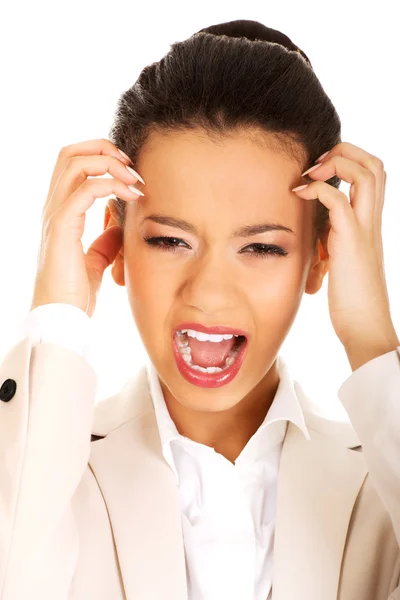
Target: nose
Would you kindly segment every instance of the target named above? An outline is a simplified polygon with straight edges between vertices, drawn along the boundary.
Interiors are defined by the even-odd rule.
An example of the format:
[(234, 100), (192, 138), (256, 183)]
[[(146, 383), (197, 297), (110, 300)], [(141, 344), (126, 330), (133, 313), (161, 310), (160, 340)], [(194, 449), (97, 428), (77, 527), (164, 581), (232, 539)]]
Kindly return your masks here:
[(191, 264), (185, 278), (182, 290), (182, 296), (185, 304), (196, 308), (204, 314), (212, 315), (226, 313), (227, 310), (231, 310), (238, 305), (240, 294), (235, 276), (234, 269), (221, 259), (221, 256), (210, 252)]

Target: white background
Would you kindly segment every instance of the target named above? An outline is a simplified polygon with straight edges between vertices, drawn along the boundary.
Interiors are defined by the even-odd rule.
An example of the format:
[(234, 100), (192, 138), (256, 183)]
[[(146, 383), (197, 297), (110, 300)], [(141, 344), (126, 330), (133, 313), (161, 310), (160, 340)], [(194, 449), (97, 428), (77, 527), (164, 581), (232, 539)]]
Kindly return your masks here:
[[(215, 2), (109, 2), (73, 0), (66, 2), (4, 2), (0, 20), (1, 92), (1, 122), (0, 335), (0, 358), (14, 342), (16, 328), (30, 308), (41, 229), (41, 213), (58, 152), (63, 146), (89, 139), (107, 137), (119, 96), (134, 83), (144, 66), (161, 58), (173, 42), (182, 40), (205, 26), (235, 19), (254, 19), (285, 33), (307, 54), (325, 90), (332, 100), (342, 121), (342, 139), (361, 147), (382, 159), (388, 175), (383, 220), (383, 231), (386, 271), (393, 321), (400, 333), (399, 237), (400, 193), (398, 188), (399, 98), (399, 61), (397, 3), (388, 1), (376, 3), (358, 2)], [(292, 374), (315, 401), (335, 418), (346, 417), (337, 398), (337, 389), (351, 373), (344, 350), (331, 325), (328, 311), (326, 278), (323, 289), (315, 296), (305, 295), (295, 323), (280, 352), (288, 363)], [(92, 320), (92, 343), (99, 381), (97, 394), (99, 399), (115, 393), (145, 360), (145, 352), (134, 325), (125, 290), (114, 283), (109, 267), (105, 274), (98, 304)], [(85, 251), (103, 229), (104, 209), (108, 198), (102, 198), (88, 211), (83, 242)], [(347, 193), (350, 185), (342, 183), (341, 189)]]

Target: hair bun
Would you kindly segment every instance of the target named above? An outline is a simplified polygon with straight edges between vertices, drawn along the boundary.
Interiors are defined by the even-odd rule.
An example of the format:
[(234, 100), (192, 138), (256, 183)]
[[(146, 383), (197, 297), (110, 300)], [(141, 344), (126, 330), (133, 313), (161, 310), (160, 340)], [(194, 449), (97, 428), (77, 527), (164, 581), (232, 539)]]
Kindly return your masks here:
[(224, 35), (237, 38), (244, 37), (251, 41), (267, 41), (281, 45), (289, 50), (299, 52), (312, 68), (310, 60), (302, 50), (292, 42), (290, 38), (283, 33), (275, 29), (268, 27), (257, 21), (249, 20), (235, 20), (210, 26), (202, 29), (195, 33), (209, 33), (217, 36)]

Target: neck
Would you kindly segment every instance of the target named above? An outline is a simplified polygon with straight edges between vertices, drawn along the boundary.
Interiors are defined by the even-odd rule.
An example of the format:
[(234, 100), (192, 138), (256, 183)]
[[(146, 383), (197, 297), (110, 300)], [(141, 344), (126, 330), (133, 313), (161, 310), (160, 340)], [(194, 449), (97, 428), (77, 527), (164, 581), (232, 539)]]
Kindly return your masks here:
[(217, 412), (203, 412), (191, 409), (176, 401), (161, 381), (161, 385), (165, 401), (170, 415), (180, 434), (192, 440), (213, 448), (233, 463), (264, 420), (274, 399), (279, 383), (279, 376), (276, 359), (270, 369), (256, 386), (239, 402), (230, 409)]

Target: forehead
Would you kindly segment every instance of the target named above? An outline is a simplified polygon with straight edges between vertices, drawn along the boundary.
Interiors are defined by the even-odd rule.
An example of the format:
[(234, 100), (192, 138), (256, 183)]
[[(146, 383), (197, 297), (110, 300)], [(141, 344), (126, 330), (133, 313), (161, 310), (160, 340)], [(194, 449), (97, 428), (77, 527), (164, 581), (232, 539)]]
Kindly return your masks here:
[(230, 179), (240, 177), (242, 173), (247, 177), (267, 179), (274, 183), (278, 183), (299, 170), (304, 162), (304, 150), (297, 144), (278, 138), (272, 134), (267, 134), (255, 129), (243, 129), (224, 134), (207, 132), (202, 128), (177, 131), (152, 131), (149, 135), (139, 154), (137, 164), (147, 168), (149, 162), (157, 161), (157, 165), (152, 164), (152, 170), (157, 169), (170, 171), (171, 180), (176, 173), (193, 175), (193, 171), (197, 172), (199, 166), (206, 168), (209, 178), (218, 173), (218, 181), (225, 177)]
[(147, 199), (141, 206), (168, 209), (168, 213), (181, 218), (203, 219), (205, 215), (221, 217), (236, 225), (266, 217), (290, 221), (287, 225), (297, 229), (304, 212), (304, 200), (298, 198), (290, 189), (299, 183), (302, 165), (302, 155), (300, 149), (295, 156), (288, 154), (278, 140), (256, 132), (244, 131), (218, 137), (209, 135), (204, 131), (200, 129), (170, 132), (152, 132), (143, 147), (135, 166), (146, 182), (145, 194)]

